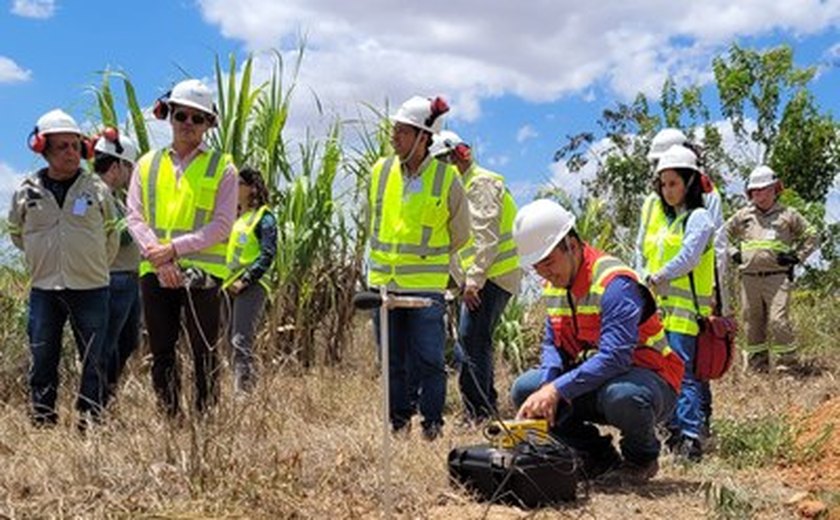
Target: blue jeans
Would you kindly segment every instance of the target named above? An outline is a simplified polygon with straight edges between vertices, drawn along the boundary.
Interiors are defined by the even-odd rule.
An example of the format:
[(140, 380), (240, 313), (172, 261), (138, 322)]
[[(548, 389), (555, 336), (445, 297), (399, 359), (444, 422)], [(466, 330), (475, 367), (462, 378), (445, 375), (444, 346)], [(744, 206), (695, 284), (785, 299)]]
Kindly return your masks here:
[[(446, 310), (443, 295), (435, 293), (415, 293), (411, 295), (432, 298), (435, 304), (427, 308), (403, 309), (393, 309), (388, 312), (389, 342), (389, 382), (390, 418), (394, 429), (402, 428), (410, 421), (414, 411), (412, 405), (411, 382), (415, 380), (419, 394), (419, 409), (423, 417), (423, 428), (442, 424), (446, 387), (446, 376), (444, 358), (445, 330), (443, 317)], [(375, 312), (374, 317), (375, 328), (379, 339), (379, 313)]]
[(456, 359), (460, 368), (459, 384), (467, 417), (474, 419), (481, 419), (493, 416), (497, 409), (497, 395), (494, 384), (494, 355), (493, 332), (512, 294), (488, 280), (479, 292), (480, 304), (476, 310), (472, 311), (462, 302), (461, 308), (458, 333), (458, 342), (455, 348)]
[(98, 415), (107, 400), (106, 368), (108, 360), (103, 349), (107, 327), (109, 299), (109, 287), (87, 290), (45, 290), (33, 288), (30, 293), (28, 322), (27, 326), (32, 359), (28, 377), (31, 393), (33, 420), (37, 423), (57, 423), (57, 414), (55, 407), (59, 382), (59, 364), (62, 345), (63, 328), (69, 317), (82, 367), (80, 387), (75, 407), (80, 411)]
[(111, 272), (110, 277), (110, 293), (108, 326), (104, 351), (108, 354), (107, 383), (113, 392), (127, 361), (139, 344), (141, 309), (139, 287), (139, 280), (136, 272)]
[[(607, 424), (618, 428), (621, 433), (620, 448), (625, 459), (636, 464), (646, 464), (658, 457), (661, 446), (656, 434), (656, 425), (665, 421), (670, 417), (676, 398), (676, 393), (660, 376), (646, 368), (632, 367), (629, 371), (613, 378), (595, 390), (574, 399), (571, 406), (561, 403), (558, 408), (555, 425), (552, 430), (554, 434), (572, 447), (596, 458), (611, 449), (611, 437), (600, 434), (595, 424)], [(531, 369), (517, 378), (511, 390), (511, 396), (518, 409), (530, 394), (539, 389), (542, 373), (541, 369)]]
[(674, 434), (678, 434), (700, 440), (704, 427), (703, 396), (704, 392), (702, 383), (695, 378), (693, 368), (695, 364), (696, 344), (696, 336), (673, 332), (666, 332), (667, 338), (671, 347), (683, 360), (686, 366), (676, 409), (669, 425), (669, 430)]

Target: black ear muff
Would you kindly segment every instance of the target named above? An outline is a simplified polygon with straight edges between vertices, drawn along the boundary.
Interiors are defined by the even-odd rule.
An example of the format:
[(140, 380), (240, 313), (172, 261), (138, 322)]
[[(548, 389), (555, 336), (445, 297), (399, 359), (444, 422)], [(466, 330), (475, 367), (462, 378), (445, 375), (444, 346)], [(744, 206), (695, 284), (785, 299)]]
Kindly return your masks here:
[(29, 148), (34, 152), (41, 154), (45, 151), (47, 143), (47, 139), (43, 134), (39, 133), (37, 125), (30, 133), (27, 138), (27, 143)]
[(170, 111), (169, 102), (169, 98), (171, 95), (171, 90), (170, 90), (158, 98), (155, 102), (153, 108), (153, 113), (156, 119), (161, 120), (166, 120), (168, 116)]

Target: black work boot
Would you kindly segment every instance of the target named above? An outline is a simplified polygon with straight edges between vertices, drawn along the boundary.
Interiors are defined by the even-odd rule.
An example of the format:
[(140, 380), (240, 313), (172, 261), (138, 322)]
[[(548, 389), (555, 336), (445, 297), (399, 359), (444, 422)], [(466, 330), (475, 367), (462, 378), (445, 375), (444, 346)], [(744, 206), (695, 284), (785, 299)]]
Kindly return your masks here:
[(659, 469), (658, 458), (647, 462), (639, 463), (624, 460), (619, 467), (604, 474), (595, 480), (596, 484), (612, 487), (637, 486), (645, 484), (657, 474)]

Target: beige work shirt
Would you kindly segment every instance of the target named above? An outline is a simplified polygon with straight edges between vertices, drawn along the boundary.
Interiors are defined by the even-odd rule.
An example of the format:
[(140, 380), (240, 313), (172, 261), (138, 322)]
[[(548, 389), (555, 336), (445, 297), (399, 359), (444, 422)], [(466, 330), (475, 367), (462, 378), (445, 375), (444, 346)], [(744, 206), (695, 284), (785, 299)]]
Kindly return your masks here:
[(111, 272), (137, 272), (139, 269), (139, 264), (141, 260), (141, 255), (138, 246), (128, 231), (126, 219), (127, 212), (127, 208), (125, 203), (118, 193), (113, 193), (115, 205), (118, 213), (118, 218), (116, 226), (119, 236), (119, 249), (117, 254), (110, 267)]
[[(473, 163), (464, 176), (465, 181), (475, 174), (466, 194), (470, 211), (472, 236), (474, 241), (475, 255), (474, 263), (464, 274), (459, 265), (453, 265), (453, 275), (459, 285), (470, 283), (480, 288), (486, 283), (487, 273), (496, 259), (501, 236), (501, 221), (506, 187), (500, 179), (486, 175), (481, 175), (482, 170)], [(521, 268), (490, 279), (498, 286), (513, 295), (519, 295), (522, 274)]]
[(10, 235), (14, 245), (23, 251), (34, 288), (49, 290), (73, 289), (80, 290), (105, 287), (109, 285), (109, 267), (118, 250), (119, 238), (115, 228), (116, 209), (108, 188), (98, 177), (84, 171), (68, 189), (63, 207), (59, 207), (55, 198), (49, 190), (44, 187), (39, 172), (24, 179), (13, 195), (9, 213)]
[(730, 256), (736, 252), (741, 251), (742, 262), (738, 270), (743, 273), (783, 272), (788, 269), (777, 262), (777, 251), (766, 249), (742, 250), (741, 242), (757, 240), (779, 241), (787, 245), (790, 251), (795, 253), (802, 263), (817, 247), (818, 243), (814, 228), (794, 209), (786, 207), (777, 202), (766, 212), (762, 212), (752, 203), (736, 212), (726, 223), (726, 231), (730, 240)]

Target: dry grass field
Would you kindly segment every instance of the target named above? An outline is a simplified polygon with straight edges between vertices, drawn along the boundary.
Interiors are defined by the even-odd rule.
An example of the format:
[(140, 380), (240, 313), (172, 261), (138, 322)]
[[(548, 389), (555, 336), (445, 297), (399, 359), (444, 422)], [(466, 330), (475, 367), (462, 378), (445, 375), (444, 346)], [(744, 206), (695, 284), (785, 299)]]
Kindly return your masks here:
[[(341, 366), (304, 371), (266, 361), (259, 387), (251, 400), (233, 400), (229, 375), (225, 370), (221, 405), (210, 415), (173, 424), (157, 414), (148, 376), (148, 360), (139, 355), (133, 359), (117, 400), (103, 425), (82, 436), (75, 430), (72, 403), (75, 368), (67, 355), (60, 397), (61, 425), (52, 429), (35, 429), (28, 423), (24, 381), (25, 349), (10, 357), (13, 345), (6, 343), (0, 382), (0, 518), (379, 518), (382, 480), (380, 474), (380, 395), (377, 369), (369, 325), (358, 318), (355, 340)], [(392, 482), (396, 516), (403, 518), (796, 518), (812, 499), (826, 506), (820, 518), (839, 518), (840, 500), (840, 356), (836, 350), (822, 348), (812, 374), (794, 376), (742, 375), (738, 366), (715, 386), (715, 449), (700, 464), (686, 468), (665, 455), (660, 474), (648, 486), (630, 489), (582, 489), (579, 501), (556, 509), (535, 511), (477, 503), (447, 481), (446, 458), (451, 447), (481, 442), (481, 433), (457, 427), (458, 396), (454, 377), (450, 377), (447, 424), (443, 438), (429, 444), (421, 439), (419, 425), (392, 443)], [(506, 391), (513, 377), (506, 365), (499, 362), (499, 390)], [(503, 413), (514, 413), (508, 404)]]

